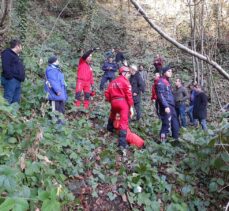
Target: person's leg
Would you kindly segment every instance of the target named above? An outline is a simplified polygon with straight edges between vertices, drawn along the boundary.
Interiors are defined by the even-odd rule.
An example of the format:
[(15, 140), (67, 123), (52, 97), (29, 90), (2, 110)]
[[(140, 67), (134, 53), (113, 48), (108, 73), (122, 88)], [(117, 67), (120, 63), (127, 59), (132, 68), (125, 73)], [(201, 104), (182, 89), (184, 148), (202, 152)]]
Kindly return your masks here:
[(14, 95), (12, 101), (12, 103), (16, 103), (15, 102), (19, 103), (20, 102), (21, 92), (21, 82), (15, 79), (15, 88)]
[(120, 123), (119, 130), (120, 128), (119, 137), (119, 146), (123, 147), (124, 148), (128, 147), (127, 146), (127, 142), (126, 140), (128, 125), (129, 109), (129, 107), (127, 103), (125, 102), (127, 101), (119, 101), (118, 104), (119, 102), (120, 109), (119, 114), (120, 112)]
[(65, 102), (63, 101), (55, 101), (55, 110), (63, 114), (65, 113)]
[(7, 100), (9, 104), (12, 104), (13, 103), (13, 99), (15, 91), (17, 86), (16, 87), (17, 83), (16, 85), (16, 79), (12, 79), (8, 80), (3, 78), (2, 81), (4, 92), (3, 97)]
[(105, 83), (107, 82), (108, 78), (104, 75), (103, 75), (101, 80), (100, 87), (100, 91), (103, 91), (104, 89)]
[(135, 103), (134, 102), (134, 106), (136, 111), (136, 120), (139, 120), (141, 117), (141, 105), (140, 101)]
[(206, 119), (201, 119), (200, 122), (201, 125), (203, 130), (206, 131), (207, 131), (207, 123)]
[(177, 117), (179, 125), (181, 125), (180, 120), (180, 110), (178, 105), (177, 107), (176, 105), (175, 110)]
[(166, 139), (170, 129), (171, 115), (166, 113), (160, 109), (160, 115), (162, 123), (160, 133), (160, 137), (161, 141), (167, 140)]
[(79, 80), (77, 82), (76, 89), (75, 100), (76, 98), (75, 105), (76, 107), (80, 107), (81, 101), (81, 93), (83, 89), (83, 82)]
[(174, 107), (172, 106), (170, 106), (171, 120), (171, 124), (172, 136), (174, 139), (178, 139), (179, 135), (179, 123), (178, 121), (176, 112)]
[(111, 108), (110, 114), (107, 125), (107, 130), (110, 132), (114, 132), (114, 127), (113, 123), (115, 119), (117, 111), (116, 113), (116, 111), (113, 107), (113, 109)]
[(182, 103), (179, 107), (179, 112), (181, 121), (181, 125), (182, 127), (186, 127), (187, 126), (186, 121), (186, 112), (185, 114), (186, 106), (183, 104)]
[(190, 105), (187, 111), (188, 117), (189, 115), (190, 123), (194, 124), (193, 111), (193, 105)]
[(84, 85), (83, 89), (84, 93), (84, 108), (87, 109), (89, 108), (90, 100), (91, 85), (90, 82), (85, 82)]

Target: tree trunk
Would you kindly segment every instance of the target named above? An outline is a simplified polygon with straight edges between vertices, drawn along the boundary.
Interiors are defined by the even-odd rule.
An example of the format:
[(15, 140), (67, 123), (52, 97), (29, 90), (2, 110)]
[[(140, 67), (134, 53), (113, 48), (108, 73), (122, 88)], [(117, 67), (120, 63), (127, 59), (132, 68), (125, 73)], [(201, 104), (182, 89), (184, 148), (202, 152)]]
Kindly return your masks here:
[[(1, 5), (0, 23), (0, 35), (4, 34), (8, 28), (10, 23), (9, 21), (10, 17), (11, 7), (12, 0), (2, 0)], [(6, 24), (7, 20), (9, 23)]]
[(185, 46), (181, 44), (174, 39), (168, 35), (163, 31), (152, 21), (150, 19), (148, 16), (138, 3), (134, 0), (130, 0), (131, 2), (138, 11), (150, 25), (154, 30), (158, 32), (161, 36), (174, 45), (178, 48), (197, 58), (198, 58), (206, 62), (218, 70), (218, 72), (228, 80), (229, 80), (229, 73), (224, 70), (219, 64), (212, 60), (207, 56), (201, 54), (192, 50)]

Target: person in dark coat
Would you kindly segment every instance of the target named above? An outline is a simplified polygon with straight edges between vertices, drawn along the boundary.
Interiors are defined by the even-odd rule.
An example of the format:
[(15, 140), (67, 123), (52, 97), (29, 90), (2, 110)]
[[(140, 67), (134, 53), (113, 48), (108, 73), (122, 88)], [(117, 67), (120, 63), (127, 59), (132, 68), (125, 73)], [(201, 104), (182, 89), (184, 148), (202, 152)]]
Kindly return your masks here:
[(113, 58), (109, 56), (108, 61), (105, 61), (102, 67), (102, 69), (104, 72), (104, 74), (101, 80), (100, 87), (101, 92), (104, 88), (104, 86), (107, 81), (111, 82), (115, 77), (115, 72), (117, 71), (118, 67), (118, 65), (117, 64), (113, 62)]
[(16, 39), (14, 39), (10, 41), (10, 48), (8, 48), (2, 52), (1, 56), (2, 62), (2, 72), (1, 81), (4, 91), (4, 98), (9, 102), (7, 103), (11, 104), (16, 102), (19, 103), (21, 94), (21, 84), (25, 79), (25, 69), (22, 61), (19, 56), (19, 54), (22, 50), (22, 45), (20, 41)]
[(156, 90), (159, 106), (159, 110), (160, 116), (162, 123), (160, 134), (160, 137), (161, 141), (165, 141), (169, 133), (170, 128), (171, 126), (172, 136), (176, 141), (178, 139), (179, 135), (179, 125), (177, 115), (175, 109), (175, 102), (171, 86), (169, 80), (172, 76), (172, 71), (171, 67), (167, 66), (166, 66), (161, 69), (163, 76), (159, 79), (157, 84), (156, 86)]
[(117, 64), (124, 63), (122, 62), (126, 59), (125, 58), (123, 54), (123, 52), (121, 52), (121, 50), (117, 48), (116, 51), (115, 61)]
[(189, 95), (186, 89), (182, 84), (182, 82), (180, 78), (177, 78), (175, 84), (176, 88), (173, 91), (173, 93), (175, 101), (175, 107), (180, 124), (182, 127), (186, 127), (187, 126), (186, 119), (186, 102), (189, 98)]
[[(202, 127), (202, 129), (206, 131), (207, 129), (207, 121), (206, 123), (207, 115), (207, 108), (208, 100), (206, 95), (203, 91), (200, 85), (197, 85), (195, 88), (196, 93), (197, 91), (197, 96), (196, 94), (193, 108), (193, 118), (196, 120), (198, 120)], [(196, 123), (197, 123), (197, 121), (193, 121)]]
[(193, 113), (193, 109), (195, 98), (195, 97), (197, 94), (195, 90), (195, 86), (198, 84), (194, 83), (189, 86), (190, 90), (190, 97), (189, 102), (190, 100), (189, 106), (187, 110), (187, 113), (189, 117), (190, 121), (190, 122), (193, 126), (195, 124), (194, 122)]
[(164, 61), (162, 57), (158, 54), (157, 54), (153, 62), (153, 64), (155, 68), (155, 74), (157, 72), (161, 74), (162, 74), (161, 69), (163, 66)]
[(136, 120), (138, 121), (141, 117), (141, 93), (144, 93), (145, 89), (145, 85), (143, 80), (138, 70), (136, 65), (131, 65), (130, 67), (131, 73), (130, 82), (132, 89), (133, 98), (134, 102), (134, 107), (136, 111)]

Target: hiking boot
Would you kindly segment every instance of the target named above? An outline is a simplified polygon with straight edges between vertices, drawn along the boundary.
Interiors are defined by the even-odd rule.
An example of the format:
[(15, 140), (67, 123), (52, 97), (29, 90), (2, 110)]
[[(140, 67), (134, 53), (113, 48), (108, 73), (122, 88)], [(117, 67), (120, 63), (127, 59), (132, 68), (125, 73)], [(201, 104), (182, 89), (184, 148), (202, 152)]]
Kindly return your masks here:
[(81, 103), (81, 101), (77, 100), (75, 102), (75, 106), (78, 107), (80, 107)]

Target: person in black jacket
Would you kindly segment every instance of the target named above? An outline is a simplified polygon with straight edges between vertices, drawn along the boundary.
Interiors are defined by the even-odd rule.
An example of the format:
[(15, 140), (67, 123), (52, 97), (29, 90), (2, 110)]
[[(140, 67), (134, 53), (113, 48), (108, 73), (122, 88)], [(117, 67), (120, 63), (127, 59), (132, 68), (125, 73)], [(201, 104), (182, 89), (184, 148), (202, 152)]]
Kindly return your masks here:
[[(201, 86), (199, 85), (198, 84), (195, 88), (195, 90), (197, 93), (195, 97), (193, 111), (193, 116), (194, 120), (198, 120), (200, 123), (202, 127), (202, 129), (206, 131), (207, 129), (207, 121), (206, 123), (207, 115), (207, 106), (208, 100), (206, 95), (202, 90)], [(194, 121), (196, 125), (197, 122), (198, 121)]]
[(105, 85), (107, 81), (111, 82), (114, 78), (115, 80), (115, 72), (117, 71), (118, 67), (118, 65), (117, 64), (113, 62), (113, 58), (109, 56), (108, 61), (105, 61), (102, 67), (103, 72), (104, 70), (104, 75), (102, 77), (100, 84), (100, 91), (103, 91)]
[(1, 55), (2, 63), (2, 70), (1, 81), (4, 91), (4, 98), (9, 102), (7, 103), (11, 104), (16, 102), (19, 103), (20, 99), (21, 91), (21, 84), (25, 79), (25, 71), (24, 66), (20, 58), (19, 59), (19, 54), (22, 50), (22, 45), (20, 41), (16, 39), (14, 39), (10, 41), (10, 48), (5, 49), (2, 53)]
[(122, 62), (126, 59), (125, 58), (123, 54), (123, 52), (120, 52), (122, 51), (118, 48), (116, 50), (115, 61), (117, 64), (124, 63)]
[(131, 72), (130, 83), (132, 87), (132, 91), (134, 103), (134, 105), (136, 112), (136, 120), (138, 121), (141, 117), (141, 93), (144, 93), (145, 89), (145, 85), (143, 80), (140, 74), (136, 65), (131, 65), (130, 68)]

